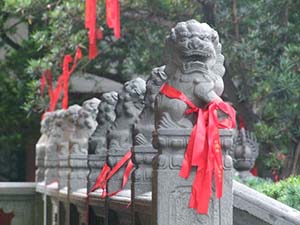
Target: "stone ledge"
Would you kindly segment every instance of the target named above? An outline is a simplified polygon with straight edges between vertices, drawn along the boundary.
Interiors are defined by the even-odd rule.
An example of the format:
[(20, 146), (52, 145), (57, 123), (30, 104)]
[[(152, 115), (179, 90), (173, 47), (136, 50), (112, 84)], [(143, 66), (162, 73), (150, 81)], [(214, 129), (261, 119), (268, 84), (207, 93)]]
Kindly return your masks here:
[(35, 194), (36, 190), (36, 183), (34, 182), (0, 182), (0, 191), (1, 195), (30, 195)]
[(294, 209), (278, 201), (271, 198), (248, 187), (238, 182), (234, 181), (233, 183), (234, 201), (233, 200), (234, 207), (246, 213), (242, 216), (244, 217), (248, 214), (250, 216), (255, 217), (260, 220), (266, 222), (267, 224), (286, 225), (300, 225), (300, 211)]

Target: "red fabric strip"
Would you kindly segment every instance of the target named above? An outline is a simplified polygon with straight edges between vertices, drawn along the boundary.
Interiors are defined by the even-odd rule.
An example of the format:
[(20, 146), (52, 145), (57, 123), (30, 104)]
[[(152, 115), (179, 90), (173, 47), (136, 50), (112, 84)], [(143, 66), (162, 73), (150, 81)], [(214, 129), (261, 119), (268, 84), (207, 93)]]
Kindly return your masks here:
[(47, 83), (48, 87), (48, 93), (50, 101), (49, 103), (49, 107), (48, 111), (51, 112), (55, 110), (56, 108), (57, 103), (61, 94), (62, 91), (63, 93), (62, 108), (67, 110), (68, 104), (68, 96), (69, 78), (70, 76), (74, 71), (77, 65), (78, 60), (82, 58), (82, 53), (79, 47), (77, 47), (74, 60), (71, 69), (69, 69), (69, 65), (72, 61), (73, 59), (70, 55), (66, 55), (64, 58), (63, 63), (62, 74), (59, 76), (55, 89), (53, 89), (52, 82), (52, 78), (51, 71), (49, 70), (44, 71), (41, 78), (41, 94), (42, 92), (43, 94), (46, 83)]
[(88, 29), (89, 47), (89, 57), (90, 59), (94, 59), (97, 56), (98, 52), (96, 41), (97, 37), (96, 36), (96, 24), (97, 4), (97, 0), (86, 0), (85, 19), (85, 28)]
[(106, 21), (108, 28), (110, 28), (114, 30), (114, 35), (116, 39), (119, 39), (121, 36), (120, 17), (120, 5), (119, 0), (106, 0)]
[(114, 33), (114, 35), (116, 39), (120, 39), (121, 35), (120, 19), (120, 5), (119, 0), (115, 0), (115, 5), (116, 3), (115, 10), (116, 10), (115, 15)]
[(77, 65), (78, 60), (81, 59), (82, 55), (82, 53), (79, 47), (76, 50), (75, 56), (72, 67), (70, 68), (69, 69), (69, 64), (71, 63), (73, 59), (71, 56), (72, 55), (66, 55), (64, 58), (63, 67), (63, 71), (62, 75), (63, 79), (63, 94), (62, 107), (63, 109), (67, 109), (68, 107), (68, 102), (69, 98), (68, 97), (69, 83), (69, 79), (71, 75), (74, 71)]
[(113, 16), (112, 18), (113, 14), (112, 16), (113, 7), (112, 9), (113, 5), (113, 1), (115, 0), (106, 0), (106, 21), (108, 28), (113, 28)]
[[(219, 134), (219, 128), (228, 129), (235, 128), (235, 110), (228, 104), (219, 99), (211, 102), (206, 109), (202, 109), (195, 106), (183, 93), (166, 83), (160, 88), (160, 93), (161, 93), (170, 98), (180, 99), (190, 107), (186, 112), (188, 114), (193, 113), (197, 113), (197, 120), (192, 130), (185, 154), (181, 169), (179, 175), (186, 179), (189, 177), (192, 166), (196, 166), (197, 170), (193, 184), (189, 207), (196, 209), (198, 213), (207, 214), (212, 190), (212, 178), (214, 177), (216, 188), (216, 197), (220, 199), (222, 195), (223, 177), (223, 168), (221, 144)], [(229, 116), (229, 119), (225, 119), (220, 121), (218, 119), (217, 110), (221, 110)]]
[[(115, 195), (121, 191), (126, 185), (128, 181), (131, 172), (134, 167), (134, 165), (132, 161), (131, 160), (132, 152), (128, 151), (117, 163), (112, 169), (106, 164), (105, 164), (100, 173), (96, 181), (96, 182), (92, 188), (89, 193), (94, 191), (99, 188), (103, 190), (101, 198), (106, 198), (104, 197), (109, 196), (110, 197)], [(122, 184), (121, 186), (118, 190), (111, 193), (106, 193), (107, 188), (107, 184), (111, 177), (113, 177), (120, 168), (124, 166), (127, 162), (128, 162), (123, 175)]]
[(105, 197), (106, 195), (107, 178), (108, 175), (111, 171), (110, 167), (105, 163), (102, 169), (97, 178), (95, 183), (91, 189), (88, 193), (94, 192), (96, 190), (100, 188), (101, 188), (103, 192), (102, 193), (102, 197)]
[(110, 197), (116, 195), (118, 193), (123, 190), (123, 189), (126, 185), (128, 181), (129, 177), (129, 176), (131, 172), (134, 167), (133, 161), (129, 160), (124, 172), (122, 181), (122, 185), (121, 186), (119, 190), (118, 188), (118, 190), (111, 193), (109, 193), (106, 195)]

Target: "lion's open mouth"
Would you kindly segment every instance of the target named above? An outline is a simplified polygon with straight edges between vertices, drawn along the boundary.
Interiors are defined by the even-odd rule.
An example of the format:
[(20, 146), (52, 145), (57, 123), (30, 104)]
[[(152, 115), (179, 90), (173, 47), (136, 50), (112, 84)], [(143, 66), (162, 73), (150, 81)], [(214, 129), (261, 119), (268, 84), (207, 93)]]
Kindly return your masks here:
[(182, 60), (183, 58), (182, 68), (181, 68), (184, 73), (189, 73), (202, 71), (203, 72), (207, 71), (207, 63), (212, 57), (212, 55), (210, 53), (197, 50), (199, 51), (194, 51), (186, 52), (183, 55)]
[(202, 62), (204, 63), (208, 61), (212, 56), (209, 52), (205, 51), (193, 51), (191, 52), (186, 52), (184, 53), (182, 59), (183, 57), (183, 61), (188, 62)]

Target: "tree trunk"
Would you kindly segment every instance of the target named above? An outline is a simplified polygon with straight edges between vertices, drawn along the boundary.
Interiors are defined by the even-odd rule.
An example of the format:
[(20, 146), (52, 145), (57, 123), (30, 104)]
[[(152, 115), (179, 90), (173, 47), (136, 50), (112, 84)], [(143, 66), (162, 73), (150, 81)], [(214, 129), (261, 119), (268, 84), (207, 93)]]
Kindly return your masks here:
[(214, 0), (198, 0), (199, 4), (200, 2), (202, 6), (203, 20), (203, 22), (205, 22), (211, 26), (213, 27), (215, 26), (215, 22), (216, 6), (216, 1)]
[(237, 13), (237, 0), (232, 0), (232, 16), (234, 28), (234, 35), (236, 40), (239, 40), (240, 39), (239, 28), (239, 21)]
[(296, 146), (295, 151), (294, 157), (295, 156), (293, 159), (293, 164), (292, 168), (291, 175), (296, 175), (297, 173), (297, 169), (298, 163), (300, 159), (299, 156), (300, 158), (300, 141), (299, 141)]

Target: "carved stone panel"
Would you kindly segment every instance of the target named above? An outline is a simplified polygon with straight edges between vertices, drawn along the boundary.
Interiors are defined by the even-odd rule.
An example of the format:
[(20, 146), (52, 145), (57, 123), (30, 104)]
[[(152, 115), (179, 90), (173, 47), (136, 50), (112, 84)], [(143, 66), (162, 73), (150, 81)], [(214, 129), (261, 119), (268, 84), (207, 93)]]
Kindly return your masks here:
[(155, 163), (154, 172), (152, 210), (154, 219), (153, 224), (158, 225), (174, 224), (181, 225), (187, 224), (216, 225), (232, 225), (232, 161), (230, 156), (226, 153), (231, 146), (232, 142), (230, 139), (234, 131), (230, 130), (220, 130), (221, 143), (224, 155), (223, 158), (224, 169), (223, 186), (223, 196), (220, 200), (215, 198), (214, 184), (209, 206), (208, 215), (197, 214), (194, 209), (189, 208), (189, 201), (191, 192), (191, 188), (195, 174), (193, 169), (190, 177), (186, 180), (180, 177), (179, 173), (183, 159), (184, 154), (191, 130), (189, 129), (178, 129), (174, 130), (168, 129), (159, 129), (154, 137), (154, 141), (159, 150), (159, 155), (156, 159)]

